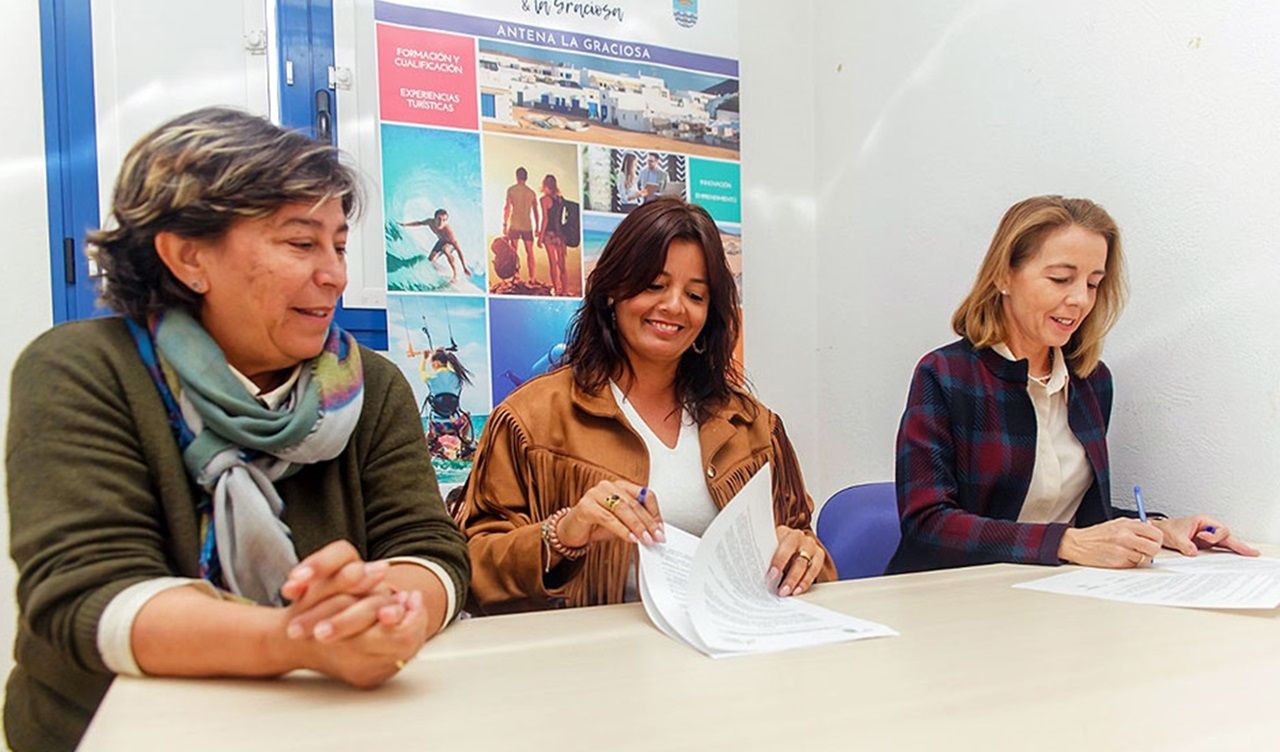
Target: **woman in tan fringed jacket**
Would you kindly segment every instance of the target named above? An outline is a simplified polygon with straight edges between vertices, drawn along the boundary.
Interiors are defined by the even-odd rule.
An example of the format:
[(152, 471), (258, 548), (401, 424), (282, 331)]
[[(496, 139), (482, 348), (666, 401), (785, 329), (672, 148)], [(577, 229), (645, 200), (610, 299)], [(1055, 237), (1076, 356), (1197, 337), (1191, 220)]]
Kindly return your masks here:
[(811, 529), (813, 506), (780, 419), (746, 391), (733, 354), (740, 328), (737, 293), (716, 226), (706, 210), (678, 199), (659, 199), (634, 210), (612, 234), (588, 283), (587, 293), (573, 323), (563, 368), (524, 384), (495, 409), (487, 422), (460, 513), (473, 562), (472, 608), (485, 613), (616, 603), (635, 599), (635, 546), (662, 543), (666, 523), (698, 535), (758, 470), (771, 464), (778, 546), (767, 574), (783, 596), (805, 592), (817, 580), (834, 579), (835, 569)]

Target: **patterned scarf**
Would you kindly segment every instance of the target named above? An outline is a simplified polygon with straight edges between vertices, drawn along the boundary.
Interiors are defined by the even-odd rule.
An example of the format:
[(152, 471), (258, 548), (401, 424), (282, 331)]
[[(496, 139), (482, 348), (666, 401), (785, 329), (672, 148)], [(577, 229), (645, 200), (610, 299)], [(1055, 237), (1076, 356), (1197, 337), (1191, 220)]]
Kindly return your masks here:
[(335, 324), (331, 327), (322, 353), (305, 363), (288, 397), (273, 411), (257, 401), (231, 371), (221, 349), (196, 320), (178, 308), (150, 318), (146, 329), (128, 320), (138, 351), (163, 400), (188, 473), (204, 491), (198, 505), (201, 538), (200, 577), (260, 604), (282, 605), (279, 589), (298, 560), (288, 527), (281, 518), (284, 506), (273, 483), (296, 472), (304, 465), (333, 459), (343, 451), (359, 419), (363, 400), (363, 371), (356, 341)]

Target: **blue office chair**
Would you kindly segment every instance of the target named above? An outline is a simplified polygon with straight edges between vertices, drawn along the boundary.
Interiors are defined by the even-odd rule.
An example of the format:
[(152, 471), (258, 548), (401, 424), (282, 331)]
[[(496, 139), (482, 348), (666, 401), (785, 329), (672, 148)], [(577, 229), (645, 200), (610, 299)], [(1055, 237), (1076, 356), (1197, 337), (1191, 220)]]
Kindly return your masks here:
[(817, 523), (817, 535), (832, 557), (840, 579), (854, 579), (883, 575), (899, 543), (901, 536), (894, 483), (889, 482), (854, 485), (835, 493), (821, 509)]

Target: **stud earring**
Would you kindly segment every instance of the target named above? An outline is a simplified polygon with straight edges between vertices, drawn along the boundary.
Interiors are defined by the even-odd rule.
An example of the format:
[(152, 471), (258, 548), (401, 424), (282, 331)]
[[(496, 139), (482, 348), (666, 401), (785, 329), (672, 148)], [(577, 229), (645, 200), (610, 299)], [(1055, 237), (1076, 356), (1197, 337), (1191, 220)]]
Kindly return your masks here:
[(199, 294), (205, 292), (205, 282), (200, 279), (196, 279), (191, 282), (189, 286), (192, 291)]

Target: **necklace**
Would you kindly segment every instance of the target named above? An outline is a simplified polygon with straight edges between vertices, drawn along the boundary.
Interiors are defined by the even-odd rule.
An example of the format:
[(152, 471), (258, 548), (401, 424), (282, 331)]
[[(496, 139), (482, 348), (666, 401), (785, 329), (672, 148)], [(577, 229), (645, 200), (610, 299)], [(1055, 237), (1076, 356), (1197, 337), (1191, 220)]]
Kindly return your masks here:
[(1047, 354), (1047, 362), (1046, 372), (1041, 376), (1032, 376), (1028, 370), (1028, 377), (1043, 386), (1047, 387), (1048, 383), (1051, 379), (1053, 374), (1053, 351), (1051, 348)]

